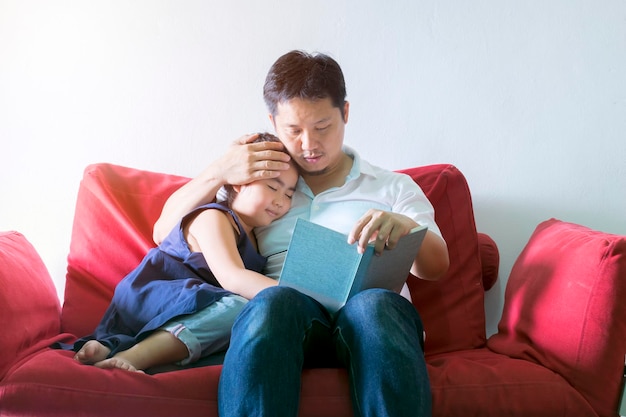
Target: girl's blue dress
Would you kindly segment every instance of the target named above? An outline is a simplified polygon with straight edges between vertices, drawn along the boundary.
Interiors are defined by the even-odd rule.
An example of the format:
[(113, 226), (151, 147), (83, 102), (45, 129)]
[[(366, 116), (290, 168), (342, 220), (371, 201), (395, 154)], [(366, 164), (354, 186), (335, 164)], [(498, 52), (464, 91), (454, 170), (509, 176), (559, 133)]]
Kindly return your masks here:
[(110, 356), (128, 349), (175, 317), (195, 313), (205, 308), (231, 292), (222, 288), (210, 270), (202, 253), (190, 251), (183, 233), (184, 226), (201, 211), (209, 209), (216, 209), (227, 212), (234, 218), (239, 230), (237, 246), (246, 268), (260, 273), (267, 260), (257, 252), (234, 212), (221, 203), (211, 203), (197, 208), (185, 216), (158, 247), (151, 249), (146, 255), (140, 265), (119, 282), (111, 302), (95, 332), (91, 335), (77, 340), (72, 347), (76, 352), (89, 340), (95, 339), (111, 349)]

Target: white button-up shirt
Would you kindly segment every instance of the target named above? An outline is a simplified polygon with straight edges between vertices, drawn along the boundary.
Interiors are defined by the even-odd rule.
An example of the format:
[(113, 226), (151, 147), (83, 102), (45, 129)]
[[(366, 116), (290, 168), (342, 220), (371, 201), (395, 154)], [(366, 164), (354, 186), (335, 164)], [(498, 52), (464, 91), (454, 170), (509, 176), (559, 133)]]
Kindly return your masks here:
[(347, 235), (362, 216), (370, 209), (375, 209), (403, 214), (411, 218), (420, 225), (426, 225), (432, 231), (441, 236), (439, 229), (434, 220), (434, 209), (420, 187), (407, 175), (386, 170), (376, 167), (361, 159), (354, 150), (344, 146), (344, 152), (352, 157), (354, 162), (346, 181), (341, 187), (334, 187), (318, 194), (314, 195), (301, 177), (298, 182), (297, 189), (292, 201), (292, 207), (286, 215), (267, 226), (255, 229), (260, 253), (269, 259), (263, 273), (275, 279), (279, 277), (296, 219), (302, 218), (340, 232)]

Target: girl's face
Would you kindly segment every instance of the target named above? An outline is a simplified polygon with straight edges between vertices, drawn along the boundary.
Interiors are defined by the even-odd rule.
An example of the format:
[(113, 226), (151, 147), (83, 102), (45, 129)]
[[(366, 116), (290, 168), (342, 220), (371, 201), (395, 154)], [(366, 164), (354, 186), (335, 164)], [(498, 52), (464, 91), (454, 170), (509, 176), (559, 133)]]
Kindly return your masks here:
[(288, 170), (282, 171), (278, 178), (258, 180), (246, 185), (234, 186), (233, 187), (237, 194), (232, 204), (232, 208), (238, 215), (241, 221), (251, 228), (270, 224), (272, 221), (281, 217), (290, 209), (292, 197), (295, 192), (296, 185), (298, 178), (298, 172), (294, 166), (290, 166)]

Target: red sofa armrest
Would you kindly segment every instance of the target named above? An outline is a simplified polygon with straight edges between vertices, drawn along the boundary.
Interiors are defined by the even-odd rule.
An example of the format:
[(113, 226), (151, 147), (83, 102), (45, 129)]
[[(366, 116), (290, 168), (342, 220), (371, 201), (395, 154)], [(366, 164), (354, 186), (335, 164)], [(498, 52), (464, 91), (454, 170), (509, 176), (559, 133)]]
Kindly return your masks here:
[(0, 233), (0, 316), (2, 323), (0, 334), (0, 345), (2, 349), (0, 356), (0, 379), (2, 379), (13, 363), (35, 350), (52, 343), (51, 338), (58, 336), (60, 329), (60, 305), (53, 282), (42, 260), (34, 248), (21, 233), (13, 231)]
[(500, 257), (498, 248), (496, 243), (488, 234), (478, 232), (478, 239), (482, 272), (483, 290), (487, 291), (492, 288), (495, 284), (498, 278)]

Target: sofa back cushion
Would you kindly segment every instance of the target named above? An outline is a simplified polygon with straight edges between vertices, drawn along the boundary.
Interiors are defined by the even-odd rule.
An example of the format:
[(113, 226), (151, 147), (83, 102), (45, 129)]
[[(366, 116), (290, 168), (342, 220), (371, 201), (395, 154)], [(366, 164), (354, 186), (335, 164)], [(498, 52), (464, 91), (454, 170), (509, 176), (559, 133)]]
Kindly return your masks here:
[(183, 177), (152, 172), (103, 163), (90, 165), (85, 170), (79, 187), (72, 231), (63, 308), (61, 320), (62, 331), (78, 336), (88, 335), (94, 331), (111, 299), (116, 285), (123, 277), (136, 267), (150, 248), (155, 246), (152, 239), (153, 227), (167, 198), (190, 179)]
[[(65, 300), (62, 317), (63, 331), (79, 336), (91, 333), (99, 321), (111, 298), (116, 284), (139, 263), (149, 248), (153, 247), (152, 234), (153, 225), (169, 195), (190, 179), (182, 177), (145, 171), (108, 164), (95, 164), (86, 168), (79, 190), (69, 255)], [(470, 194), (465, 179), (458, 169), (450, 165), (434, 165), (401, 171), (412, 177), (423, 189), (434, 205), (437, 221), (449, 247), (451, 264), (449, 272), (437, 282), (408, 279), (414, 302), (423, 318), (427, 333), (426, 345), (427, 355), (483, 346), (485, 341), (484, 303), (477, 235), (475, 227)]]
[(563, 376), (575, 389), (581, 393), (600, 416), (615, 416), (626, 351), (626, 237), (600, 232), (578, 225), (552, 219), (539, 224), (513, 266), (506, 289), (504, 309), (497, 333), (488, 340), (490, 350), (515, 358), (528, 360), (544, 366)]
[(470, 191), (464, 176), (454, 165), (439, 164), (413, 168), (400, 171), (412, 177), (420, 186), (431, 202), (435, 210), (435, 219), (448, 246), (450, 262), (450, 267), (446, 274), (437, 281), (427, 281), (419, 279), (409, 279), (408, 283), (413, 301), (424, 322), (426, 337), (425, 351), (427, 355), (431, 355), (481, 347), (485, 345), (485, 324), (483, 280), (479, 246)]
[(17, 232), (0, 232), (0, 317), (2, 321), (2, 328), (0, 332), (0, 380), (4, 377), (10, 365), (16, 362), (20, 356), (26, 356), (44, 341), (43, 346), (50, 343), (50, 338), (57, 336), (60, 328), (60, 307), (58, 297), (52, 280), (46, 267), (34, 248), (23, 235)]

